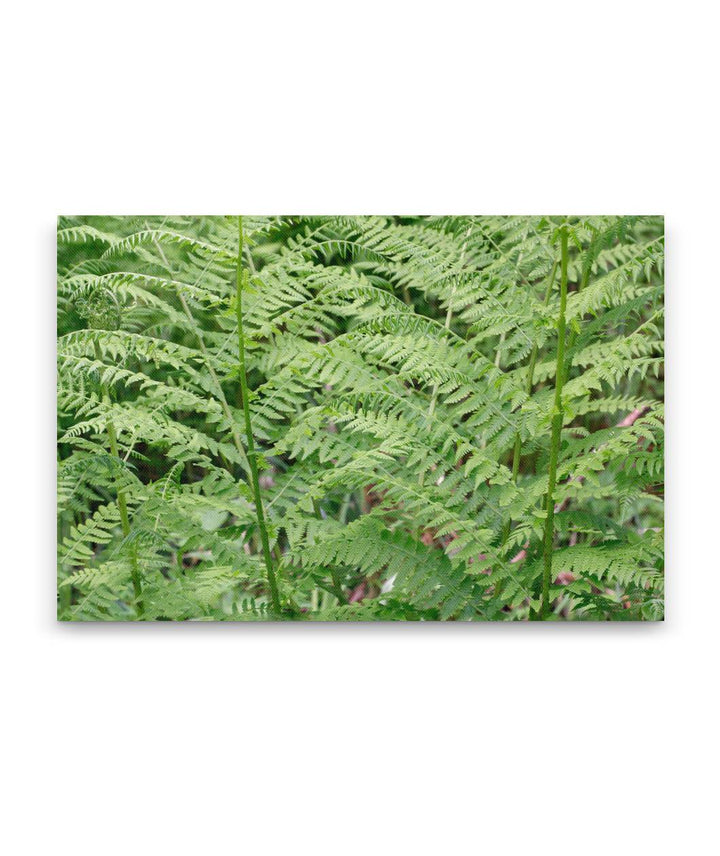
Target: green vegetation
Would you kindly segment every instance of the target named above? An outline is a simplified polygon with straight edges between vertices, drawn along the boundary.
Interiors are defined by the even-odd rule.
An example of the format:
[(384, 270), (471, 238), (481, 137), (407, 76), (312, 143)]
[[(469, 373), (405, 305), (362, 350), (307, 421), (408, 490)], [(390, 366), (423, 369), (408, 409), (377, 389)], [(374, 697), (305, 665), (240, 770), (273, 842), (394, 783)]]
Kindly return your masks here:
[(655, 620), (663, 617), (663, 222), (658, 217), (227, 217), (62, 217), (58, 225), (58, 427), (59, 617), (64, 620)]

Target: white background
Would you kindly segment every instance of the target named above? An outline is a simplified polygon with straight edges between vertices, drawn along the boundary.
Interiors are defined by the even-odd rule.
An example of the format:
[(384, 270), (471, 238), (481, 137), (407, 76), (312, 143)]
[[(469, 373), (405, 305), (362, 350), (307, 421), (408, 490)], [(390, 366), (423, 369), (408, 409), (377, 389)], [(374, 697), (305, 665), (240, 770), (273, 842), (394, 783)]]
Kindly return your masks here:
[[(717, 852), (717, 638), (719, 590), (717, 419), (718, 361), (718, 19), (706, 2), (394, 2), (194, 3), (124, 2), (12, 3), (3, 10), (2, 255), (2, 607), (2, 836), (7, 854), (377, 854), (637, 854)], [(57, 213), (234, 213), (664, 213), (668, 240), (668, 594), (666, 623), (643, 626), (56, 626), (54, 619), (54, 230)]]

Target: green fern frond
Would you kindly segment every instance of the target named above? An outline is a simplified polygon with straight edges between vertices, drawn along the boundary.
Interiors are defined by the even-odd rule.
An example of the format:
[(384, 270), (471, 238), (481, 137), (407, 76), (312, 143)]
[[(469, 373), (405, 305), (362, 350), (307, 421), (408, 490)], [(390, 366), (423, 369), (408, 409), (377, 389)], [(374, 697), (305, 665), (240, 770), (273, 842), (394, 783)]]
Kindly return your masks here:
[(247, 217), (239, 234), (236, 217), (62, 217), (58, 223), (58, 528), (59, 616), (68, 620), (448, 620), (522, 620), (544, 614), (566, 620), (658, 620), (663, 616), (663, 218), (631, 216)]

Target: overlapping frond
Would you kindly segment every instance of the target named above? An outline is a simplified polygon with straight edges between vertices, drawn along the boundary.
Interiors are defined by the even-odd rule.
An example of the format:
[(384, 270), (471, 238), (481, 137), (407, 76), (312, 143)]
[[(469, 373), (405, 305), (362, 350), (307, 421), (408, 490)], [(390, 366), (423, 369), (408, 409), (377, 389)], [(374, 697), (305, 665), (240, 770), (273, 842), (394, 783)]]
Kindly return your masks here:
[[(662, 617), (663, 343), (663, 220), (650, 217), (245, 217), (243, 335), (251, 414), (268, 535), (287, 616), (325, 620), (481, 620), (526, 618), (538, 609), (557, 361), (559, 290), (557, 229), (569, 235), (566, 350), (562, 373), (562, 434), (557, 456), (552, 594), (554, 615), (582, 619)], [(82, 620), (262, 620), (270, 617), (269, 593), (262, 566), (240, 387), (236, 283), (239, 243), (234, 217), (63, 217), (58, 224), (59, 597), (61, 618)]]

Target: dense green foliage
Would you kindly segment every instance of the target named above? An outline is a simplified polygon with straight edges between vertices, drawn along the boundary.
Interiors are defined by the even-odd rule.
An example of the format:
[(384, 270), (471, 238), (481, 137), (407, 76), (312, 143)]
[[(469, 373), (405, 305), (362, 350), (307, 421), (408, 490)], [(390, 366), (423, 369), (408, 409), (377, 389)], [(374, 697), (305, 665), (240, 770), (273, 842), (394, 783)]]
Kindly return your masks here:
[(237, 217), (67, 217), (58, 222), (59, 617), (67, 620), (254, 619), (657, 619), (663, 616), (662, 218), (647, 217), (245, 217), (239, 230)]

